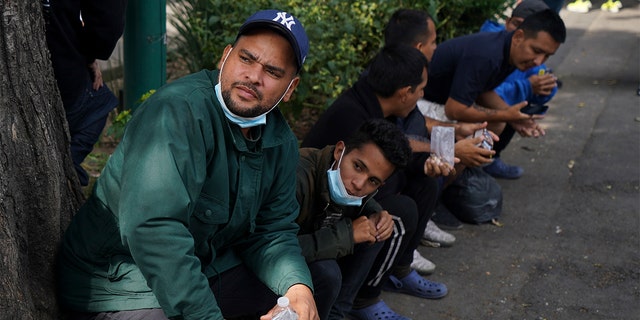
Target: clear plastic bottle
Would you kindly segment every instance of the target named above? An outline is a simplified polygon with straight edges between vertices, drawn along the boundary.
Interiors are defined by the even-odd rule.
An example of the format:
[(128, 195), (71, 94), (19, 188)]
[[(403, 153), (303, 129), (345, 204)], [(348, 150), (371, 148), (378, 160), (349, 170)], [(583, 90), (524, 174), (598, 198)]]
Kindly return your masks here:
[(273, 312), (272, 316), (272, 320), (298, 320), (298, 315), (294, 310), (289, 307), (289, 299), (286, 297), (279, 297), (277, 301), (277, 308)]

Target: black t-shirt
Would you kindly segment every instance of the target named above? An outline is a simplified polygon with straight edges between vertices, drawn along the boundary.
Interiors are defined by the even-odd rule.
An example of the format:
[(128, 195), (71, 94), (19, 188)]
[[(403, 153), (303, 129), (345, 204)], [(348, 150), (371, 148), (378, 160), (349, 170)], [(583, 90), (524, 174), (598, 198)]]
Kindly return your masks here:
[(500, 84), (510, 74), (514, 71), (515, 67), (509, 64), (510, 47), (512, 33), (504, 31), (495, 33), (491, 32), (479, 33), (455, 38), (441, 43), (435, 51), (429, 66), (428, 80), (424, 96), (426, 100), (444, 105), (449, 97), (470, 107), (481, 93), (492, 90)]
[(320, 117), (303, 140), (301, 147), (307, 147), (322, 148), (328, 145), (335, 145), (339, 140), (346, 141), (367, 119), (380, 119), (384, 117), (380, 104), (373, 90), (366, 82), (366, 77), (361, 77), (352, 87), (344, 91)]

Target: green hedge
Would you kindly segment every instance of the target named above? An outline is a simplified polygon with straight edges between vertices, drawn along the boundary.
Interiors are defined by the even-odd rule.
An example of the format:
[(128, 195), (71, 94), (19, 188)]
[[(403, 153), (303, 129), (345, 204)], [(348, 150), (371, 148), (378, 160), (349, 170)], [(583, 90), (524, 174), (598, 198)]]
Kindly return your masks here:
[(393, 12), (399, 8), (412, 8), (425, 10), (431, 14), (436, 22), (439, 42), (449, 38), (476, 32), (485, 20), (502, 18), (502, 14), (516, 0), (448, 0), (384, 1), (292, 0), (286, 1), (266, 0), (238, 1), (204, 0), (187, 0), (171, 2), (175, 14), (171, 20), (172, 25), (177, 28), (179, 36), (174, 41), (176, 46), (169, 55), (173, 59), (178, 59), (192, 72), (205, 68), (214, 69), (225, 46), (233, 42), (237, 31), (245, 19), (257, 10), (272, 8), (282, 9), (295, 15), (304, 25), (310, 40), (310, 51), (302, 73), (302, 79), (292, 100), (280, 107), (286, 112), (298, 113), (303, 107), (326, 108), (341, 92), (355, 81), (365, 65), (381, 46), (383, 38), (382, 32), (386, 22)]

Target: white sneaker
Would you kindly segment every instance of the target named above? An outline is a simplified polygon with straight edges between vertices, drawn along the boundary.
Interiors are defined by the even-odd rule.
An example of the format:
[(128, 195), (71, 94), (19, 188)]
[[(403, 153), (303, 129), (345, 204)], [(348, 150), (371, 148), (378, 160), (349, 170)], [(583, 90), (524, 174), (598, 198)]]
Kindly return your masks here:
[(421, 255), (418, 250), (414, 250), (413, 255), (413, 261), (410, 266), (419, 273), (423, 275), (427, 275), (431, 274), (435, 271), (436, 265), (427, 259), (421, 256)]
[(440, 229), (433, 221), (429, 220), (427, 225), (424, 231), (423, 237), (421, 243), (426, 246), (443, 247), (448, 247), (452, 245), (456, 240), (455, 236)]
[(568, 4), (567, 4), (566, 8), (568, 11), (582, 13), (587, 13), (592, 7), (592, 3), (588, 0), (577, 0), (573, 2)]
[(616, 13), (620, 11), (618, 10), (622, 8), (622, 5), (620, 1), (617, 1), (609, 0), (601, 5), (601, 10)]

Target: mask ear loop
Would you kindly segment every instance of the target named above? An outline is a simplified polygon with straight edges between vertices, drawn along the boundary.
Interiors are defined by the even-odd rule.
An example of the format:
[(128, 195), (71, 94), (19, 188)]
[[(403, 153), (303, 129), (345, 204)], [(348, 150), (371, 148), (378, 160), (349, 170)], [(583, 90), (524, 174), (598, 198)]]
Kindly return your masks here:
[(291, 80), (288, 86), (285, 90), (280, 98), (269, 111), (269, 112), (279, 104), (282, 100), (290, 88), (295, 78)]
[[(331, 169), (334, 170), (339, 170), (340, 168), (341, 161), (343, 157), (345, 149), (346, 149), (346, 147), (342, 149), (341, 155), (337, 163), (337, 165), (336, 169)], [(332, 162), (331, 168), (333, 168), (336, 163), (335, 159), (333, 163)]]
[(338, 170), (340, 167), (341, 161), (343, 157), (346, 147), (344, 147), (341, 153), (340, 160), (339, 158), (338, 165)]
[(218, 77), (218, 83), (222, 84), (221, 83), (221, 77), (222, 71), (231, 52), (234, 48), (232, 46), (231, 48), (225, 57), (225, 58), (221, 64)]

